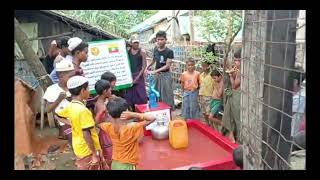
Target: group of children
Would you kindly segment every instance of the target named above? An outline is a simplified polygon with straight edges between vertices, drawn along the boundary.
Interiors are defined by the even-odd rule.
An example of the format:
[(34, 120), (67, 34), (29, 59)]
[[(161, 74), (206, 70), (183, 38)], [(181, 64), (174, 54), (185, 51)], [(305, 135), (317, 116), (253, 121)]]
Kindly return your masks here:
[[(56, 42), (59, 54), (55, 59), (54, 66), (51, 76), (55, 83), (48, 87), (43, 97), (48, 103), (46, 110), (54, 112), (57, 121), (59, 126), (59, 134), (60, 138), (66, 136), (76, 158), (76, 164), (79, 169), (135, 169), (139, 160), (138, 155), (139, 143), (143, 135), (143, 128), (155, 120), (154, 116), (127, 111), (129, 106), (125, 99), (120, 98), (116, 91), (113, 90), (116, 83), (116, 76), (109, 71), (102, 74), (101, 79), (97, 81), (95, 85), (96, 97), (90, 97), (88, 86), (88, 79), (83, 76), (83, 72), (79, 64), (86, 61), (88, 57), (88, 44), (84, 42), (79, 38), (66, 38), (68, 39)], [(224, 88), (222, 73), (216, 70), (210, 71), (210, 64), (206, 62), (201, 63), (202, 72), (195, 71), (195, 61), (190, 58), (187, 62), (187, 71), (183, 72), (180, 79), (183, 91), (183, 107), (182, 114), (186, 119), (199, 118), (200, 114), (200, 108), (204, 118), (203, 122), (219, 131), (221, 130), (222, 121), (217, 118), (218, 113), (222, 108), (222, 100)], [(94, 100), (93, 105), (87, 99)], [(95, 106), (88, 109), (91, 105)], [(134, 123), (131, 119), (135, 119)]]
[[(50, 77), (54, 83), (52, 86), (48, 87), (43, 97), (47, 103), (47, 111), (49, 112), (53, 111), (54, 112), (59, 109), (63, 109), (68, 103), (67, 99), (71, 97), (67, 87), (67, 81), (71, 76), (78, 75), (84, 74), (79, 64), (86, 61), (88, 57), (88, 44), (81, 39), (77, 37), (70, 38), (68, 37), (62, 37), (57, 40), (52, 41), (49, 49), (48, 56), (50, 56), (52, 61), (52, 68), (48, 66), (46, 69), (50, 69), (52, 70), (47, 72), (50, 74)], [(71, 142), (71, 128), (68, 123), (62, 120), (58, 122), (59, 130), (59, 139), (67, 139)], [(48, 64), (49, 60), (46, 64)]]
[[(72, 128), (71, 132), (72, 136), (72, 143), (73, 151), (76, 157), (76, 165), (78, 169), (87, 170), (95, 169), (100, 170), (111, 169), (115, 170), (122, 169), (135, 169), (139, 159), (139, 141), (143, 135), (143, 127), (154, 121), (155, 117), (141, 113), (128, 112), (128, 103), (124, 99), (112, 95), (111, 90), (113, 89), (115, 82), (110, 82), (105, 79), (98, 80), (95, 85), (95, 89), (98, 96), (94, 110), (94, 115), (86, 106), (86, 100), (90, 97), (88, 86), (88, 79), (82, 76), (76, 75), (74, 76), (65, 76), (63, 83), (66, 83), (67, 90), (71, 96), (71, 100), (65, 107), (56, 109), (55, 113), (58, 120), (66, 123)], [(110, 80), (114, 75), (110, 72), (106, 72), (101, 76)], [(63, 62), (67, 66), (66, 61), (62, 61), (57, 64), (58, 73)], [(132, 119), (140, 121), (138, 122), (127, 123)], [(64, 95), (58, 98), (67, 101)]]
[[(59, 126), (59, 138), (67, 138), (71, 147), (72, 151), (76, 157), (76, 166), (80, 169), (85, 170), (98, 169), (102, 170), (107, 169), (135, 169), (139, 159), (138, 145), (143, 135), (143, 127), (156, 120), (153, 116), (140, 113), (129, 112), (127, 101), (112, 94), (116, 83), (116, 76), (109, 71), (102, 74), (101, 79), (96, 82), (95, 89), (98, 96), (93, 98), (90, 95), (88, 87), (88, 79), (83, 76), (83, 72), (80, 66), (80, 62), (85, 62), (88, 56), (88, 44), (84, 42), (79, 38), (69, 38), (65, 41), (59, 41), (56, 49), (59, 53), (55, 58), (53, 71), (51, 72), (51, 76), (55, 83), (48, 87), (43, 97), (47, 102), (47, 112), (54, 112), (54, 117)], [(91, 112), (89, 108), (91, 103), (87, 103), (89, 98), (94, 99), (94, 107)], [(130, 122), (133, 119), (139, 122)], [(59, 50), (60, 47), (66, 51)], [(62, 43), (66, 44), (62, 47)]]
[[(186, 119), (200, 119), (207, 125), (213, 128), (224, 135), (228, 136), (232, 142), (236, 142), (234, 136), (238, 134), (237, 131), (239, 129), (240, 113), (237, 113), (236, 109), (240, 107), (233, 106), (232, 115), (228, 110), (228, 116), (224, 120), (219, 112), (223, 110), (223, 100), (228, 102), (228, 100), (224, 98), (226, 89), (230, 83), (232, 92), (238, 92), (240, 85), (240, 51), (235, 53), (234, 62), (230, 72), (227, 72), (229, 81), (225, 82), (225, 78), (223, 78), (223, 73), (217, 69), (210, 70), (210, 63), (205, 61), (201, 63), (201, 73), (195, 70), (195, 62), (191, 57), (186, 61), (187, 71), (183, 72), (180, 77), (181, 86), (183, 91), (182, 116)], [(200, 111), (204, 117), (200, 118)], [(231, 99), (230, 101), (225, 104), (230, 105)], [(231, 123), (233, 126), (229, 127)], [(240, 101), (237, 103), (240, 105)]]
[(195, 70), (195, 61), (191, 58), (186, 61), (187, 67), (187, 71), (183, 72), (180, 77), (181, 85), (183, 92), (182, 115), (185, 119), (198, 119), (200, 116), (200, 109), (203, 117), (202, 122), (218, 130), (221, 123), (216, 117), (221, 109), (222, 107), (223, 83), (221, 72), (217, 70), (210, 71), (210, 64), (206, 62), (202, 62), (201, 66), (202, 68), (202, 73)]

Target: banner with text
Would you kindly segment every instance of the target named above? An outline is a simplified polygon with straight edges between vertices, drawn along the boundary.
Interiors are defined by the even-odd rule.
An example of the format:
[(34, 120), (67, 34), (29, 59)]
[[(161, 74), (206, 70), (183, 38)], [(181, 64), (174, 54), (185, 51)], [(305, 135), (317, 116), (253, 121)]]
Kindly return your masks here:
[(89, 79), (89, 87), (90, 93), (95, 93), (94, 87), (96, 82), (100, 79), (102, 74), (107, 71), (114, 73), (117, 79), (116, 85), (116, 89), (124, 89), (132, 86), (132, 81), (133, 83), (131, 72), (128, 56), (126, 48), (126, 44), (124, 39), (116, 39), (118, 40), (95, 41), (89, 42), (88, 53), (88, 61), (81, 63), (81, 68), (82, 66), (84, 72), (84, 76)]

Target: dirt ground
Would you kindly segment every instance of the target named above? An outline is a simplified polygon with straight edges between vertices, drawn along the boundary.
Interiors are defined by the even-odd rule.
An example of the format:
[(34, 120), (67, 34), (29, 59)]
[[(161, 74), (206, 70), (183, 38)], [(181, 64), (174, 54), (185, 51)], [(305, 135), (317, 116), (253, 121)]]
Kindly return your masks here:
[[(28, 169), (39, 170), (76, 170), (75, 161), (75, 157), (70, 148), (68, 144), (67, 140), (62, 140), (58, 139), (58, 128), (50, 128), (46, 123), (43, 130), (40, 130), (39, 122), (37, 123), (36, 130), (36, 134), (39, 140), (35, 145), (35, 154), (30, 158), (32, 162), (29, 166), (33, 167)], [(49, 146), (56, 146), (60, 148), (52, 153), (48, 153)], [(176, 109), (172, 114), (172, 118), (179, 116), (181, 112), (181, 109)], [(47, 122), (47, 120), (44, 121)]]
[[(46, 164), (53, 164), (55, 170), (73, 170), (77, 168), (74, 164), (75, 160), (74, 162), (75, 157), (72, 152), (70, 148), (68, 146), (67, 140), (61, 140), (57, 138), (58, 136), (58, 129), (56, 128), (51, 128), (47, 126), (46, 125), (42, 131), (37, 125), (36, 132), (37, 136), (42, 139), (41, 145), (38, 149), (38, 153), (40, 153), (46, 157), (47, 163), (42, 163), (43, 167)], [(56, 151), (52, 153), (48, 153), (48, 148), (53, 145), (58, 145), (60, 148)]]
[(60, 149), (57, 152), (50, 154), (47, 153), (48, 158), (51, 162), (55, 164), (55, 169), (58, 170), (71, 170), (76, 169), (75, 165), (74, 164), (75, 161), (71, 158), (75, 158), (75, 157), (70, 149), (67, 144), (67, 140), (61, 140), (57, 138), (58, 136), (58, 129), (56, 128), (49, 128), (47, 125), (41, 132), (40, 128), (37, 128), (37, 133), (40, 137), (48, 139), (54, 139), (50, 145), (60, 145)]

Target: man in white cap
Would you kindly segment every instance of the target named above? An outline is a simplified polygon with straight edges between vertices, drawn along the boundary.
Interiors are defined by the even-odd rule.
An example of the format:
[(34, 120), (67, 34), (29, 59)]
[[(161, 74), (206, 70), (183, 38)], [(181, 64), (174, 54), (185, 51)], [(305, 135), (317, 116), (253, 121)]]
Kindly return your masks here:
[(75, 69), (77, 75), (83, 75), (83, 71), (81, 67), (80, 66), (81, 63), (87, 61), (88, 55), (88, 44), (81, 39), (77, 37), (73, 37), (68, 40), (68, 48), (70, 51), (73, 57), (73, 62)]
[[(67, 83), (68, 79), (74, 75), (74, 68), (73, 63), (69, 61), (64, 59), (61, 55), (62, 60), (56, 64), (56, 69), (59, 80), (59, 82), (52, 85), (47, 88), (43, 97), (46, 100), (47, 104), (47, 111), (50, 112), (52, 111), (55, 112), (60, 109), (63, 109), (69, 102), (67, 99), (67, 97), (71, 98), (71, 94), (69, 92), (67, 87)], [(71, 146), (71, 128), (69, 124), (68, 126), (68, 121), (63, 119), (59, 119), (55, 118), (58, 122), (59, 128), (59, 138), (64, 139), (68, 139)]]
[(95, 126), (95, 122), (92, 115), (91, 111), (85, 106), (85, 102), (89, 97), (88, 79), (82, 76), (73, 76), (68, 80), (67, 85), (68, 89), (72, 96), (72, 100), (67, 107), (57, 112), (57, 115), (63, 118), (66, 118), (70, 120), (72, 128), (72, 137), (73, 141), (72, 144), (73, 150), (77, 158), (76, 164), (79, 170), (98, 170), (109, 169), (104, 159), (101, 148), (98, 135)]
[[(73, 58), (70, 54), (70, 52), (68, 48), (68, 41), (70, 38), (66, 36), (65, 36), (60, 38), (56, 41), (57, 40), (52, 41), (51, 45), (48, 52), (48, 56), (52, 58), (51, 59), (55, 59), (51, 63), (54, 69), (52, 70), (50, 74), (50, 78), (52, 79), (53, 83), (58, 83), (59, 81), (59, 79), (56, 73), (55, 66), (55, 64), (61, 60), (62, 59), (58, 56), (61, 56), (67, 60), (69, 60), (71, 63)], [(49, 60), (51, 61), (53, 60)]]

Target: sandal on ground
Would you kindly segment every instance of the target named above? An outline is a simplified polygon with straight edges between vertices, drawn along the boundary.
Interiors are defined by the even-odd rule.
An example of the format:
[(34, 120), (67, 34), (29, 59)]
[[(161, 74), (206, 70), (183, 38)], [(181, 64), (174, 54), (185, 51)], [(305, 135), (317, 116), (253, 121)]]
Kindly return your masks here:
[(59, 134), (58, 139), (64, 140), (67, 140), (67, 137), (62, 135), (60, 135)]

